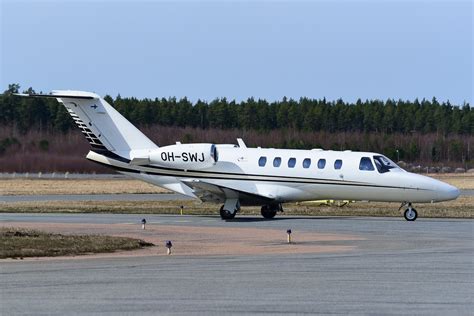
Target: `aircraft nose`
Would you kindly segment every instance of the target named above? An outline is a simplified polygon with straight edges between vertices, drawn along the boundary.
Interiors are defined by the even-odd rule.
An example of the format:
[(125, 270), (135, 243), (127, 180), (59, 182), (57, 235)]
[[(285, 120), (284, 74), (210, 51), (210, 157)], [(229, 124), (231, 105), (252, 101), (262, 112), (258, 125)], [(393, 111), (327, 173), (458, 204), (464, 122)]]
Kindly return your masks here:
[(444, 183), (442, 183), (441, 187), (439, 190), (438, 199), (442, 201), (445, 200), (453, 200), (457, 198), (460, 194), (460, 190), (457, 188), (451, 185)]

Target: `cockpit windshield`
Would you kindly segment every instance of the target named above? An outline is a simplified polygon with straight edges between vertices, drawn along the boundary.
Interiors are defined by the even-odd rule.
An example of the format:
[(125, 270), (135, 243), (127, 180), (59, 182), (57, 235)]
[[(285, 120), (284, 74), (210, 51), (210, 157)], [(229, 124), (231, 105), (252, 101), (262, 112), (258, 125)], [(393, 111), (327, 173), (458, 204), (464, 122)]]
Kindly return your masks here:
[(400, 169), (394, 162), (387, 158), (383, 156), (373, 156), (376, 167), (379, 173), (383, 173), (391, 171), (391, 169), (397, 170), (401, 170)]

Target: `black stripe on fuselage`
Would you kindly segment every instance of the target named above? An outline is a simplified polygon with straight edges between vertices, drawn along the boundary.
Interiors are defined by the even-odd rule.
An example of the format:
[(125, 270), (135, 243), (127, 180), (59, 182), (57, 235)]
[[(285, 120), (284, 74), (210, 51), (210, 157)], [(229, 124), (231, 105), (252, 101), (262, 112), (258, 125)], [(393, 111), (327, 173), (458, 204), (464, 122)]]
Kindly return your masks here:
[[(165, 173), (159, 173), (142, 170), (140, 171), (150, 174), (178, 176), (186, 177), (209, 178), (214, 175), (213, 179), (247, 180), (260, 181), (279, 181), (278, 178), (285, 178), (285, 180), (279, 180), (285, 182), (289, 182), (288, 180), (292, 180), (291, 182), (305, 183), (316, 183), (313, 181), (330, 181), (339, 183), (339, 180), (332, 180), (316, 178), (294, 177), (290, 177), (270, 175), (248, 174), (239, 173), (223, 172), (212, 171), (194, 170), (189, 170), (185, 171), (181, 169), (162, 167), (149, 165), (139, 166), (140, 167), (154, 169), (173, 172), (185, 173), (181, 175)], [(131, 161), (114, 153), (107, 150), (103, 150), (99, 151), (93, 151), (106, 157), (121, 161), (128, 164)], [(249, 179), (249, 177), (263, 177), (275, 179), (276, 180), (260, 179)], [(229, 178), (226, 176), (235, 176), (246, 177), (241, 179), (233, 178)], [(194, 173), (206, 175), (205, 177), (192, 175)], [(350, 181), (353, 183), (362, 183), (360, 182)], [(344, 182), (344, 184), (348, 184), (348, 182)], [(308, 180), (313, 180), (310, 182)]]
[[(358, 183), (349, 183), (341, 181), (339, 182), (322, 182), (319, 180), (328, 181), (340, 181), (338, 180), (329, 180), (310, 178), (301, 178), (270, 176), (281, 178), (279, 179), (269, 179), (249, 178), (249, 177), (254, 175), (238, 174), (238, 175), (247, 177), (247, 178), (223, 177), (225, 175), (233, 175), (235, 174), (217, 173), (217, 174), (223, 176), (216, 176), (216, 173), (203, 171), (206, 175), (191, 175), (186, 172), (186, 174), (182, 175), (166, 173), (153, 172), (122, 167), (97, 161), (92, 159), (88, 159), (90, 160), (123, 172), (140, 173), (152, 175), (163, 176), (185, 177), (202, 179), (223, 180), (246, 181), (274, 182), (285, 183), (317, 184), (322, 185), (334, 185), (349, 186), (362, 187), (385, 188), (395, 189), (418, 190), (425, 190), (425, 189), (390, 186), (378, 185), (356, 182)], [(131, 161), (107, 150), (107, 155), (100, 153), (105, 151), (94, 152), (96, 153), (118, 161), (128, 163)], [(270, 177), (268, 176), (256, 175), (256, 177)]]
[[(128, 159), (114, 153), (106, 149), (107, 150), (93, 151), (94, 152), (105, 157), (109, 158), (125, 163), (129, 164), (131, 160)], [(134, 170), (136, 170), (135, 168)], [(138, 172), (140, 172), (139, 170)]]
[[(228, 172), (210, 171), (196, 170), (188, 170), (185, 172), (189, 173), (208, 174), (230, 175), (239, 176), (247, 176), (260, 177), (281, 178), (283, 177), (288, 179), (301, 180), (305, 180), (312, 179), (310, 180), (336, 181), (340, 181), (338, 180), (332, 180), (317, 178), (294, 177), (281, 176), (271, 175), (249, 174), (238, 173)], [(172, 172), (182, 172), (185, 171), (181, 169), (162, 167), (150, 165), (145, 165), (141, 167), (144, 167), (154, 169), (171, 171)], [(351, 183), (362, 183), (355, 181), (351, 181)]]

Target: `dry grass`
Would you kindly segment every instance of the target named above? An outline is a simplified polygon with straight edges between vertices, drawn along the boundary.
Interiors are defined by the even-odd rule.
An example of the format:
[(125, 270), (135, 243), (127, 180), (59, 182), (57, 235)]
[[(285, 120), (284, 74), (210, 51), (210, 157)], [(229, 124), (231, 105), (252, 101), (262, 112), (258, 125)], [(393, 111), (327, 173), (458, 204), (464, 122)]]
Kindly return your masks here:
[[(343, 207), (331, 206), (316, 206), (309, 203), (303, 203), (299, 205), (293, 204), (298, 208), (297, 213), (304, 215), (314, 215), (329, 216), (333, 215), (342, 216), (401, 216), (405, 208), (398, 212), (400, 205), (399, 203), (367, 202), (355, 202)], [(436, 203), (416, 204), (414, 206), (418, 212), (418, 216), (422, 218), (473, 218), (474, 212), (474, 196), (460, 196), (457, 200)], [(290, 211), (291, 208), (286, 207)]]
[(47, 233), (34, 230), (30, 230), (14, 228), (0, 228), (0, 259), (11, 258), (53, 256), (80, 255), (94, 253), (107, 253), (119, 250), (130, 250), (137, 249), (153, 245), (142, 240), (123, 237), (116, 237), (96, 235), (67, 235)]
[[(47, 202), (20, 202), (0, 204), (0, 212), (33, 212), (46, 213), (57, 212), (80, 213), (112, 213), (179, 214), (181, 205), (183, 205), (185, 214), (218, 214), (219, 205), (203, 203), (195, 201), (69, 201), (51, 201)], [(1, 194), (7, 195), (18, 194), (91, 194), (124, 193), (162, 193), (167, 191), (158, 187), (137, 180), (119, 179), (106, 180), (102, 179), (67, 180), (25, 179), (2, 179), (0, 182)], [(399, 205), (395, 203), (371, 203), (357, 202), (344, 207), (330, 206), (320, 206), (309, 203), (289, 203), (285, 205), (286, 214), (291, 215), (338, 216), (351, 216), (355, 215), (366, 216), (400, 216), (398, 209)], [(461, 196), (457, 200), (433, 204), (420, 204), (416, 205), (420, 217), (446, 217), (473, 218), (474, 196)], [(461, 189), (474, 189), (474, 174), (436, 174), (431, 176), (454, 185)], [(260, 207), (246, 207), (242, 209), (242, 214), (260, 214)]]
[[(149, 214), (180, 214), (180, 206), (184, 205), (184, 214), (191, 215), (218, 215), (219, 205), (186, 200), (188, 201), (143, 201), (139, 202), (133, 201), (75, 201), (63, 202), (59, 201), (41, 202), (25, 202), (5, 203), (1, 204), (0, 213), (26, 212), (45, 213), (108, 213)], [(288, 203), (284, 205), (285, 215), (334, 216), (401, 216), (398, 203), (362, 202), (356, 202), (343, 207), (331, 206), (321, 206), (310, 203)], [(474, 210), (474, 196), (461, 196), (457, 200), (432, 204), (415, 204), (420, 217), (463, 218), (473, 218)], [(240, 213), (246, 215), (255, 215), (260, 216), (260, 207), (243, 207)]]
[(428, 174), (428, 176), (432, 177), (450, 184), (456, 186), (457, 188), (467, 190), (467, 189), (472, 190), (474, 189), (474, 173), (463, 173), (457, 174), (452, 173), (448, 174)]
[(59, 194), (116, 194), (131, 193), (136, 194), (159, 193), (164, 193), (169, 191), (142, 181), (130, 179), (0, 179), (0, 195), (36, 195)]
[[(166, 193), (170, 191), (138, 180), (128, 179), (0, 179), (0, 195), (34, 195), (57, 194), (121, 194), (126, 193), (137, 194), (160, 193)], [(469, 173), (459, 174), (431, 174), (427, 175), (453, 185), (461, 189), (474, 189), (474, 174)]]

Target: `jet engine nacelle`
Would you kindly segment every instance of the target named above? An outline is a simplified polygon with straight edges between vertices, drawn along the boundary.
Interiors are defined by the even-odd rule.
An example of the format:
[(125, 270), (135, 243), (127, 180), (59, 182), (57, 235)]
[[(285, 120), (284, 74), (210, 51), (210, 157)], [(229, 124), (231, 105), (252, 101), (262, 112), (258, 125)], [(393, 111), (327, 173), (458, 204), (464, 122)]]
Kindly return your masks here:
[(177, 144), (158, 148), (152, 151), (149, 155), (149, 160), (150, 164), (177, 169), (189, 169), (194, 170), (199, 169), (203, 169), (211, 167), (218, 161), (218, 154), (215, 144), (199, 143), (193, 144)]

